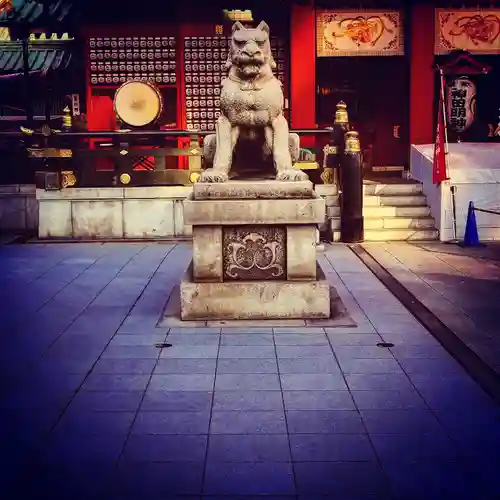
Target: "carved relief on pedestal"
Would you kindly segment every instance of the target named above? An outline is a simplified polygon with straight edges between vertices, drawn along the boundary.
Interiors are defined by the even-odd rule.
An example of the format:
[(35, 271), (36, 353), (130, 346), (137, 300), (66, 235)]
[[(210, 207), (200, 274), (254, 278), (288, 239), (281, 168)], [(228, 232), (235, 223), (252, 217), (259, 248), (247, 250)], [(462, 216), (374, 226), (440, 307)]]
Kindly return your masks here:
[(284, 227), (276, 226), (241, 226), (237, 227), (223, 227), (223, 281), (242, 280), (281, 280), (286, 279), (286, 231)]

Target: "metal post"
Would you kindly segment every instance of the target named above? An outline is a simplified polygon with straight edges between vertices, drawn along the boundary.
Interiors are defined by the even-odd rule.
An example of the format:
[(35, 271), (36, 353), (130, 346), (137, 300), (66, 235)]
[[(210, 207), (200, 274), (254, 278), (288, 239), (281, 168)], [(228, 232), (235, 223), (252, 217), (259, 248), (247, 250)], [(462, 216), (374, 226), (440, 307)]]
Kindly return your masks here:
[(34, 123), (33, 103), (31, 98), (30, 77), (29, 54), (29, 33), (25, 33), (22, 40), (23, 56), (24, 89), (24, 95), (26, 115), (27, 125), (28, 128), (32, 128)]
[(341, 161), (341, 241), (347, 243), (361, 243), (364, 239), (363, 200), (363, 187), (362, 162), (358, 132), (354, 131), (348, 131), (345, 136), (345, 149)]

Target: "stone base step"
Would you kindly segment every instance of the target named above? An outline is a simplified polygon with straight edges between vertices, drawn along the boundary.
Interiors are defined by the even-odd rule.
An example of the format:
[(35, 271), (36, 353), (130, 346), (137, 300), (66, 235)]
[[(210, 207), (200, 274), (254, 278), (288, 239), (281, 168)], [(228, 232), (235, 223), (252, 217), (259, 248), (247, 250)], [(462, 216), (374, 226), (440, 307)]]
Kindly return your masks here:
[(430, 241), (437, 240), (439, 236), (437, 229), (385, 229), (371, 230), (369, 229), (365, 231), (364, 237), (365, 241)]
[(425, 205), (418, 205), (416, 206), (365, 206), (363, 210), (363, 216), (366, 218), (379, 218), (402, 217), (418, 218), (419, 217), (430, 217), (430, 208)]
[(417, 229), (428, 228), (435, 229), (435, 220), (431, 217), (418, 217), (414, 218), (410, 217), (395, 217), (373, 218), (364, 218), (364, 226), (365, 230), (388, 229)]
[[(428, 230), (421, 229), (417, 230), (405, 229), (390, 229), (368, 230), (365, 229), (364, 234), (364, 241), (368, 242), (399, 241), (434, 241), (439, 239), (439, 232), (435, 229), (426, 229)], [(340, 242), (340, 231), (337, 230), (333, 232), (333, 242)]]
[(414, 195), (365, 195), (363, 201), (364, 207), (381, 206), (389, 206), (393, 207), (406, 206), (423, 206), (427, 205), (427, 200), (425, 196), (420, 194)]
[(363, 191), (365, 195), (399, 195), (401, 196), (422, 194), (422, 184), (415, 182), (407, 182), (405, 183), (365, 183), (363, 187), (364, 189)]

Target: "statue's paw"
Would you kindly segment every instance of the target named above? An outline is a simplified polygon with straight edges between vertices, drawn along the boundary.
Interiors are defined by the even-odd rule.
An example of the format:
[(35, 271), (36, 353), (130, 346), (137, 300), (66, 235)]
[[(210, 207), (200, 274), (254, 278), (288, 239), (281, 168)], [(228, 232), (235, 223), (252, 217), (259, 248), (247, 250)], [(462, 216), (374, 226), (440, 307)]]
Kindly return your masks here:
[(302, 181), (309, 180), (308, 175), (301, 171), (302, 170), (294, 169), (290, 169), (288, 170), (284, 170), (278, 173), (277, 177), (276, 175), (276, 180), (283, 181)]
[(204, 170), (200, 177), (199, 182), (206, 183), (222, 183), (228, 181), (228, 174), (222, 171), (219, 171), (212, 168)]

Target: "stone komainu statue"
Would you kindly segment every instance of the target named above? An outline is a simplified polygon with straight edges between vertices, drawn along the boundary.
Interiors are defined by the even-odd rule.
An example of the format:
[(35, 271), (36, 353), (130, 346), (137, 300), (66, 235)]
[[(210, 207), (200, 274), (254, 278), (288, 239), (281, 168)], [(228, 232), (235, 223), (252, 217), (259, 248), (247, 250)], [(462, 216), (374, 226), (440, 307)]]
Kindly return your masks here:
[(266, 159), (272, 159), (277, 180), (290, 181), (307, 180), (308, 176), (300, 170), (293, 169), (292, 163), (299, 159), (299, 135), (289, 133), (288, 124), (283, 114), (284, 97), (280, 81), (272, 74), (276, 64), (272, 57), (268, 25), (263, 21), (255, 28), (245, 28), (239, 21), (233, 25), (229, 54), (226, 65), (229, 72), (228, 77), (224, 80), (221, 93), (221, 114), (216, 123), (216, 133), (206, 136), (204, 143), (204, 155), (206, 164), (210, 167), (201, 174), (200, 182), (226, 182), (234, 160), (238, 162), (248, 156), (244, 154), (235, 155), (242, 142), (249, 152), (257, 150), (260, 154), (259, 169), (263, 168)]

